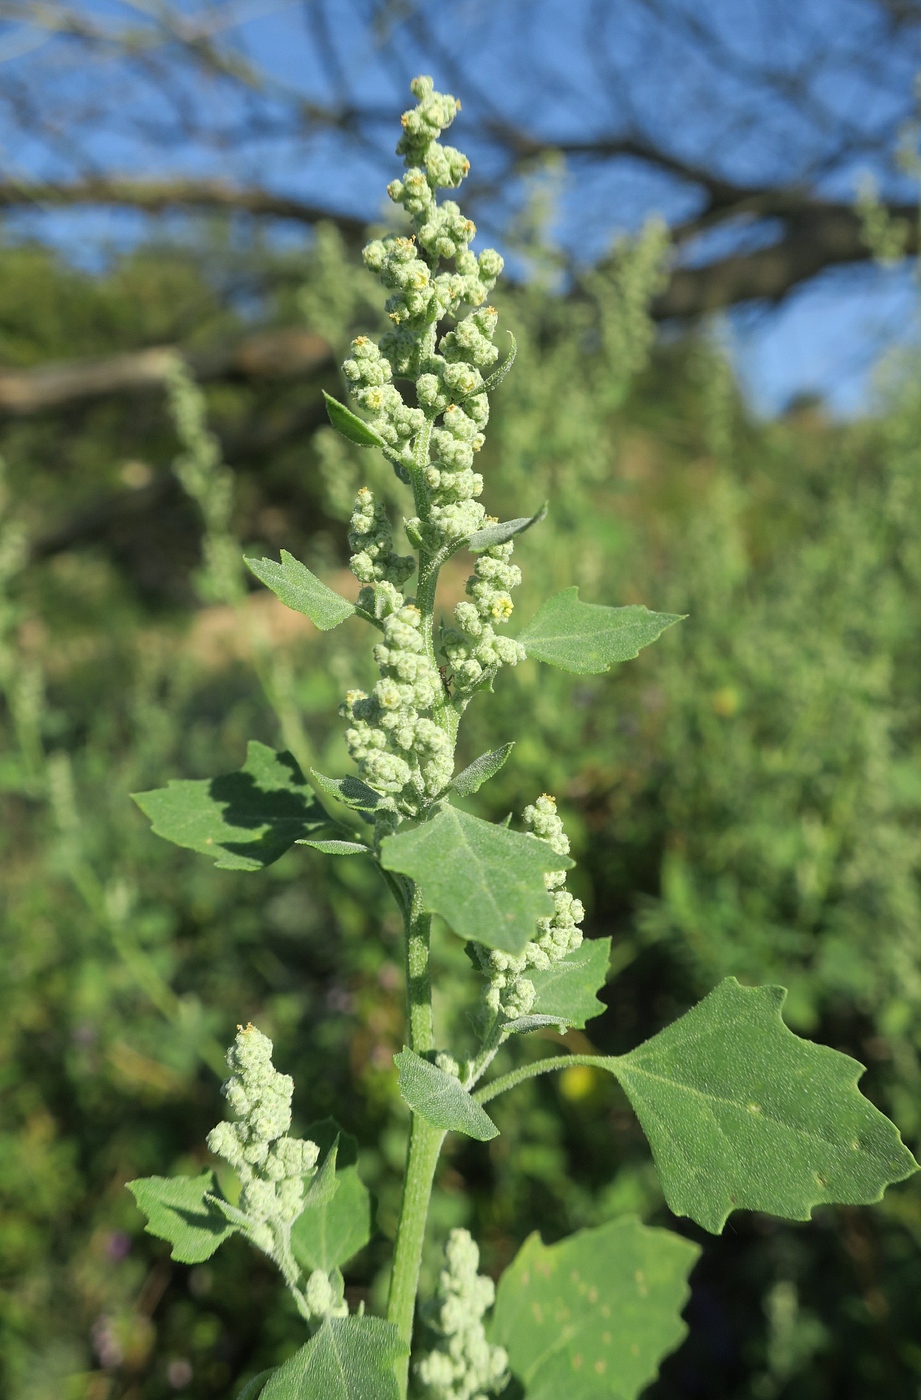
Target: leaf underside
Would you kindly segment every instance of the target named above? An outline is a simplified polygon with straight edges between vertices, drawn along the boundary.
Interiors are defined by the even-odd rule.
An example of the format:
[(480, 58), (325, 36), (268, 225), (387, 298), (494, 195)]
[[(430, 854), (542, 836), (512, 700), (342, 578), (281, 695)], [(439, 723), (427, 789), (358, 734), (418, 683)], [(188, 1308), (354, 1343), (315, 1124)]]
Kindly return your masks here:
[(207, 1171), (197, 1178), (181, 1177), (170, 1178), (156, 1177), (138, 1179), (127, 1184), (140, 1209), (147, 1217), (146, 1232), (172, 1243), (172, 1259), (187, 1264), (201, 1263), (210, 1258), (222, 1242), (235, 1233), (235, 1229), (206, 1199), (207, 1195), (216, 1193), (217, 1189), (213, 1172)]
[(328, 816), (317, 802), (291, 753), (279, 752), (253, 740), (248, 745), (246, 762), (239, 771), (206, 780), (171, 780), (166, 788), (133, 795), (134, 800), (152, 823), (154, 833), (178, 845), (213, 857), (218, 868), (251, 871), (268, 867), (298, 841), (331, 824)]
[(662, 1358), (678, 1346), (687, 1330), (680, 1316), (689, 1296), (688, 1276), (700, 1253), (698, 1246), (668, 1231), (645, 1227), (633, 1216), (625, 1216), (596, 1229), (585, 1229), (554, 1245), (547, 1246), (533, 1233), (499, 1281), (490, 1340), (507, 1348), (512, 1371), (524, 1384), (528, 1400), (634, 1400), (656, 1375)]
[(488, 1141), (498, 1136), (498, 1129), (485, 1111), (462, 1086), (457, 1078), (405, 1047), (394, 1059), (399, 1071), (399, 1088), (402, 1096), (412, 1110), (432, 1125), (440, 1129), (458, 1131), (478, 1141)]
[(459, 936), (518, 956), (534, 934), (536, 919), (551, 915), (553, 906), (543, 880), (545, 871), (572, 867), (573, 861), (554, 852), (545, 841), (476, 818), (450, 805), (426, 823), (384, 839), (380, 846), (382, 867), (407, 875), (419, 885), (427, 909), (441, 915)]
[(536, 994), (531, 1011), (534, 1015), (557, 1016), (571, 1026), (582, 1029), (587, 1021), (601, 1014), (606, 1008), (596, 994), (605, 985), (612, 939), (587, 939), (575, 950), (547, 969), (529, 971), (528, 975), (534, 986)]
[(398, 1400), (399, 1388), (394, 1365), (409, 1350), (393, 1324), (376, 1317), (354, 1315), (339, 1319), (327, 1319), (312, 1339), (272, 1375), (261, 1392), (260, 1400)]
[(340, 402), (323, 390), (328, 417), (335, 430), (355, 445), (362, 447), (376, 447), (385, 449), (386, 445), (380, 437), (366, 422)]
[(781, 987), (749, 988), (728, 977), (697, 1007), (629, 1054), (607, 1062), (627, 1094), (649, 1139), (667, 1202), (674, 1214), (691, 1217), (707, 1230), (718, 1234), (732, 1209), (751, 1209), (799, 1220), (809, 1220), (813, 1207), (821, 1203), (866, 1204), (879, 1201), (886, 1186), (912, 1174), (918, 1167), (893, 1124), (862, 1095), (856, 1085), (864, 1066), (838, 1051), (800, 1039), (782, 1022), (781, 1009), (786, 993)]
[(375, 790), (354, 775), (339, 779), (329, 778), (312, 768), (311, 775), (321, 789), (330, 797), (352, 808), (362, 811), (372, 811), (386, 800)]
[(308, 569), (286, 550), (281, 550), (281, 563), (265, 558), (259, 560), (248, 558), (244, 560), (250, 571), (274, 593), (287, 607), (306, 616), (321, 630), (330, 630), (356, 612), (354, 605), (329, 588)]
[(682, 619), (680, 615), (658, 614), (639, 604), (617, 608), (580, 602), (578, 586), (572, 586), (548, 599), (518, 637), (528, 656), (576, 674), (600, 674), (616, 664), (636, 657), (641, 649), (655, 641), (666, 629)]

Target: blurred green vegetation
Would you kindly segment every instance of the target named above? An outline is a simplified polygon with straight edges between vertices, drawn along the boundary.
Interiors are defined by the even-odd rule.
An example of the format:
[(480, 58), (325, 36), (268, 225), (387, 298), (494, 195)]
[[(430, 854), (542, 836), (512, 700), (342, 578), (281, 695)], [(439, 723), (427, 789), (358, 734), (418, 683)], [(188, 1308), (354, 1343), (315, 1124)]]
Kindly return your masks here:
[[(0, 632), (3, 976), (0, 985), (0, 1387), (9, 1400), (214, 1400), (297, 1345), (301, 1326), (272, 1274), (232, 1241), (216, 1266), (177, 1266), (143, 1229), (124, 1180), (197, 1168), (219, 1107), (220, 1055), (237, 1022), (252, 1019), (276, 1040), (278, 1066), (294, 1075), (300, 1126), (331, 1113), (359, 1139), (361, 1172), (376, 1196), (379, 1234), (346, 1273), (351, 1302), (381, 1303), (407, 1129), (391, 1062), (403, 1039), (398, 917), (361, 863), (292, 851), (262, 876), (224, 872), (153, 837), (128, 793), (239, 766), (248, 737), (292, 748), (302, 765), (346, 771), (336, 702), (368, 673), (366, 638), (356, 624), (322, 635), (260, 593), (216, 603), (202, 576), (202, 515), (170, 474), (180, 447), (163, 393), (148, 391), (0, 421), (5, 477), (0, 536)], [(553, 791), (572, 832), (589, 935), (615, 935), (608, 1012), (569, 1043), (620, 1052), (652, 1033), (727, 975), (789, 985), (789, 1024), (867, 1063), (863, 1087), (916, 1144), (921, 1126), (921, 710), (921, 397), (916, 363), (891, 364), (873, 417), (840, 426), (806, 403), (773, 423), (753, 421), (715, 344), (702, 334), (654, 345), (642, 307), (657, 278), (654, 229), (603, 277), (590, 275), (564, 299), (533, 247), (534, 281), (496, 299), (521, 353), (496, 402), (483, 468), (492, 512), (519, 515), (551, 499), (549, 519), (519, 541), (521, 620), (553, 589), (577, 581), (587, 601), (639, 602), (690, 616), (638, 659), (607, 677), (576, 680), (528, 663), (467, 712), (461, 758), (517, 738), (511, 761), (476, 800), (481, 814), (497, 816)], [(806, 1227), (743, 1215), (706, 1248), (688, 1315), (692, 1335), (649, 1393), (656, 1400), (815, 1400), (917, 1397), (921, 1379), (921, 1188), (909, 1181), (873, 1210), (825, 1209)], [(375, 290), (330, 228), (306, 251), (277, 252), (212, 225), (140, 249), (89, 275), (39, 246), (0, 244), (0, 361), (12, 368), (167, 343), (194, 350), (263, 326), (308, 325), (340, 350), (382, 318)], [(532, 1228), (549, 1240), (627, 1209), (669, 1224), (643, 1139), (615, 1084), (575, 1068), (555, 1082), (533, 1081), (495, 1107), (502, 1135), (492, 1144), (451, 1143), (433, 1204), (429, 1275), (448, 1227), (467, 1223), (497, 1272)], [(290, 548), (327, 577), (345, 566), (345, 523), (356, 487), (368, 483), (401, 512), (401, 490), (383, 461), (348, 447), (320, 422), (320, 389), (338, 390), (335, 371), (307, 380), (221, 383), (207, 390), (209, 420), (235, 476), (230, 533), (249, 549)], [(460, 1039), (476, 989), (459, 941), (439, 931), (440, 1015)], [(446, 596), (464, 586), (461, 566), (446, 579)]]

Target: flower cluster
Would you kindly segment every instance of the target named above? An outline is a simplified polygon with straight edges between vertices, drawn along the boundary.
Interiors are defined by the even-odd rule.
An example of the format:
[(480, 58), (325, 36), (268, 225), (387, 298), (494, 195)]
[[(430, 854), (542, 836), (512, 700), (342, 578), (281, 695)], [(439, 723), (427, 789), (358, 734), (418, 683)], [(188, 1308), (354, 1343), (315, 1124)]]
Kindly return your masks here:
[(364, 488), (357, 494), (349, 532), (352, 572), (364, 583), (358, 602), (382, 622), (383, 640), (372, 650), (381, 674), (371, 693), (352, 689), (340, 707), (340, 715), (349, 721), (345, 742), (365, 781), (378, 790), (391, 796), (404, 813), (413, 814), (449, 783), (453, 767), (453, 752), (448, 736), (431, 717), (432, 707), (443, 694), (443, 682), (430, 654), (418, 609), (398, 588), (416, 565), (412, 557), (394, 554), (389, 523), (370, 492)]
[[(526, 974), (530, 970), (545, 970), (579, 947), (583, 936), (579, 926), (584, 917), (584, 906), (565, 889), (566, 871), (546, 872), (544, 879), (554, 903), (554, 914), (537, 922), (537, 937), (527, 945), (519, 957), (475, 945), (477, 957), (489, 980), (483, 996), (490, 1013), (512, 1019), (528, 1015), (535, 1001), (535, 987)], [(546, 841), (559, 855), (568, 855), (570, 846), (553, 797), (545, 794), (523, 812), (524, 822), (539, 838)]]
[(486, 679), (490, 679), (502, 664), (516, 665), (526, 657), (524, 645), (511, 638), (496, 633), (495, 626), (508, 621), (514, 608), (509, 590), (521, 582), (520, 568), (510, 563), (514, 546), (512, 540), (488, 548), (479, 555), (473, 573), (467, 581), (466, 591), (472, 601), (461, 601), (454, 608), (455, 627), (442, 632), (442, 650), (452, 669), (452, 684), (457, 694), (470, 693)]
[(508, 1380), (508, 1358), (504, 1348), (488, 1344), (482, 1318), (495, 1299), (493, 1280), (478, 1274), (479, 1250), (467, 1230), (455, 1229), (450, 1233), (445, 1250), (445, 1266), (440, 1275), (436, 1299), (432, 1309), (431, 1324), (440, 1335), (438, 1347), (421, 1359), (416, 1374), (432, 1400), (482, 1400), (503, 1390)]
[[(490, 248), (476, 255), (468, 247), (477, 230), (452, 199), (438, 204), (436, 190), (459, 186), (470, 166), (464, 154), (436, 140), (453, 119), (459, 105), (453, 97), (435, 92), (430, 78), (421, 77), (410, 85), (419, 105), (402, 116), (404, 133), (397, 149), (407, 165), (405, 176), (388, 185), (389, 198), (407, 210), (414, 233), (374, 240), (363, 249), (364, 261), (390, 293), (385, 307), (394, 326), (376, 345), (365, 336), (355, 339), (342, 369), (353, 394), (403, 477), (415, 470), (419, 515), (407, 523), (411, 539), (433, 549), (471, 534), (481, 523), (485, 512), (477, 499), (483, 488), (482, 477), (472, 470), (473, 456), (483, 446), (488, 410), (483, 374), (499, 357), (493, 341), (497, 323), (496, 311), (483, 306), (503, 266), (502, 257)], [(476, 308), (438, 339), (438, 322), (445, 317), (456, 318), (464, 305)], [(416, 406), (408, 405), (393, 379), (414, 380)], [(416, 461), (416, 445), (429, 429), (427, 461)], [(451, 259), (453, 270), (438, 271), (441, 261)]]

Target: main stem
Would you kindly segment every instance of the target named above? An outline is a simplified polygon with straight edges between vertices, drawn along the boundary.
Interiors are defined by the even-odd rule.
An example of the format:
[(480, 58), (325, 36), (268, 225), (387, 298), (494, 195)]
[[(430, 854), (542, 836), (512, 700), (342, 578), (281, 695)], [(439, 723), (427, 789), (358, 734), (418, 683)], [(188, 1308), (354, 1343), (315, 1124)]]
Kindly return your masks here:
[[(407, 1347), (411, 1346), (422, 1251), (434, 1175), (445, 1133), (413, 1113), (402, 1199), (395, 1249), (387, 1316), (396, 1326)], [(405, 922), (406, 974), (410, 1047), (419, 1055), (435, 1049), (429, 965), (431, 916), (425, 912), (417, 889)], [(408, 1387), (409, 1355), (396, 1364), (401, 1397), (406, 1397)]]

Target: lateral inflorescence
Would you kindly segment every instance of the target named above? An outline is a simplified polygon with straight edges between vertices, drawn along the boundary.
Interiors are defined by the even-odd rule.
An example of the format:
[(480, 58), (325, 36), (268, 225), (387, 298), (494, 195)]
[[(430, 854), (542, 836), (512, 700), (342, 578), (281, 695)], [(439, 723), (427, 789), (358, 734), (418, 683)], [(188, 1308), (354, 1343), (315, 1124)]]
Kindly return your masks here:
[[(536, 994), (533, 983), (527, 975), (529, 971), (545, 970), (581, 946), (583, 936), (579, 926), (584, 918), (584, 906), (565, 888), (566, 871), (560, 870), (545, 873), (544, 880), (554, 902), (554, 914), (538, 920), (535, 939), (528, 943), (520, 957), (475, 944), (476, 956), (488, 980), (484, 993), (484, 1002), (489, 1013), (511, 1020), (527, 1015), (533, 1007)], [(570, 846), (553, 797), (545, 794), (524, 810), (523, 819), (534, 835), (545, 841), (560, 855), (568, 855)]]
[(438, 1346), (421, 1359), (417, 1367), (417, 1375), (431, 1400), (483, 1400), (502, 1391), (508, 1380), (508, 1358), (504, 1348), (488, 1344), (482, 1318), (494, 1302), (495, 1288), (491, 1279), (478, 1274), (479, 1249), (467, 1230), (454, 1229), (450, 1233), (445, 1249), (445, 1265), (440, 1274), (436, 1297), (430, 1311), (430, 1324), (439, 1336)]

